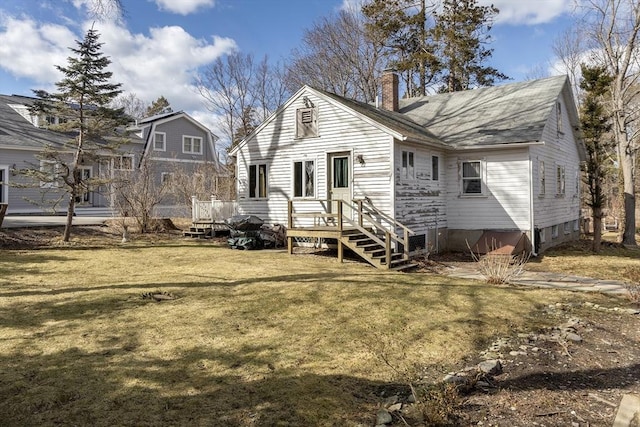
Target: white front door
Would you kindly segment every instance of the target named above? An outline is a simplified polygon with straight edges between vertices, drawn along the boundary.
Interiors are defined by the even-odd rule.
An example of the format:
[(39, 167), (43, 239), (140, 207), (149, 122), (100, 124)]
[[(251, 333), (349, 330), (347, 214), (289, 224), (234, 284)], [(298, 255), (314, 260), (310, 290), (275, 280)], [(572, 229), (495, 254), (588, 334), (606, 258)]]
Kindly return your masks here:
[[(351, 204), (351, 155), (346, 151), (341, 153), (330, 153), (328, 156), (328, 173), (329, 195), (331, 200), (343, 200)], [(343, 204), (343, 214), (351, 218), (351, 209)], [(332, 202), (332, 212), (337, 212), (336, 204)]]

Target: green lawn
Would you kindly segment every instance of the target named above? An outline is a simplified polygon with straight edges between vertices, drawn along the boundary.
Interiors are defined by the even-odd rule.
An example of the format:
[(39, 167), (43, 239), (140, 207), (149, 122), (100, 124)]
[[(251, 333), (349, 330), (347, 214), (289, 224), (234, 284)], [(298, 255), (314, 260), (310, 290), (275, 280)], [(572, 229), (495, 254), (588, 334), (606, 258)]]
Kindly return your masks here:
[[(154, 243), (31, 250), (0, 250), (0, 417), (3, 425), (85, 425), (340, 426), (373, 425), (383, 390), (404, 379), (397, 372), (413, 372), (415, 365), (437, 376), (472, 359), (495, 337), (544, 326), (535, 314), (546, 304), (587, 299), (607, 305), (608, 297), (543, 290), (499, 287), (424, 273), (386, 273), (356, 262), (338, 263), (335, 258), (309, 255), (288, 255), (282, 250), (243, 252), (201, 241), (171, 241)], [(178, 299), (159, 303), (141, 298), (143, 292), (157, 290), (173, 293)]]

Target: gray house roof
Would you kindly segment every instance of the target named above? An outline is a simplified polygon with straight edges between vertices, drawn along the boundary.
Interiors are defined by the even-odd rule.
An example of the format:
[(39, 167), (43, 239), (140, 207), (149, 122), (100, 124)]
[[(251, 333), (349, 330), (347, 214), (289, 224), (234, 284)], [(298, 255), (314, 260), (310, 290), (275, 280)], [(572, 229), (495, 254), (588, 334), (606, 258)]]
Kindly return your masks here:
[[(457, 148), (541, 141), (543, 129), (555, 107), (556, 101), (565, 88), (570, 91), (567, 76), (555, 76), (548, 78), (466, 91), (399, 100), (399, 112), (419, 125), (423, 126), (448, 145)], [(573, 114), (575, 107), (572, 98), (567, 109), (572, 120), (572, 126), (577, 126), (577, 117)]]
[(66, 134), (36, 127), (28, 119), (24, 117), (9, 105), (29, 105), (33, 102), (33, 98), (13, 95), (0, 95), (0, 147), (32, 149), (42, 149), (45, 145), (62, 146), (69, 141), (70, 136)]

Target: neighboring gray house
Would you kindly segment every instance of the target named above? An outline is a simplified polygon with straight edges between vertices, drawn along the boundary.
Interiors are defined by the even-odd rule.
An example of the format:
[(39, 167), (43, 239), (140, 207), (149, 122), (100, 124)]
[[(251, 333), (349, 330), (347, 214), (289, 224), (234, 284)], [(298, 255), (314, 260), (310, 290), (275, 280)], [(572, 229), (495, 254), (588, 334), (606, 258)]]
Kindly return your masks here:
[[(382, 105), (377, 107), (304, 86), (229, 154), (236, 160), (238, 205), (241, 213), (254, 214), (271, 223), (288, 224), (290, 236), (305, 237), (304, 228), (315, 231), (310, 237), (335, 237), (339, 244), (351, 247), (349, 238), (342, 229), (361, 227), (364, 219), (375, 217), (386, 226), (372, 225), (378, 236), (369, 236), (384, 247), (385, 231), (398, 250), (421, 248), (465, 250), (485, 237), (509, 240), (512, 246), (525, 244), (537, 253), (560, 242), (578, 238), (580, 215), (580, 164), (585, 154), (577, 132), (579, 124), (576, 107), (567, 77), (562, 76), (454, 93), (403, 99), (398, 98), (398, 77), (394, 72), (383, 75)], [(332, 225), (341, 229), (335, 236), (327, 232)], [(335, 199), (344, 200), (339, 211)], [(336, 225), (336, 212), (343, 216)]]
[[(150, 117), (140, 121), (125, 131), (126, 142), (116, 154), (106, 152), (99, 162), (81, 165), (82, 173), (86, 178), (96, 176), (109, 177), (121, 170), (126, 171), (136, 169), (145, 158), (153, 158), (156, 165), (157, 181), (161, 182), (177, 170), (184, 170), (191, 174), (196, 165), (207, 165), (219, 172), (220, 168), (215, 146), (215, 136), (204, 126), (182, 111)], [(0, 95), (0, 203), (8, 203), (8, 214), (41, 213), (48, 210), (47, 204), (59, 197), (59, 193), (48, 183), (27, 187), (18, 186), (25, 183), (25, 178), (16, 172), (21, 169), (39, 167), (45, 170), (49, 167), (54, 174), (55, 165), (37, 159), (36, 155), (46, 146), (61, 147), (72, 137), (46, 128), (60, 118), (32, 116), (27, 108), (34, 100), (29, 97)], [(108, 185), (93, 189), (77, 197), (76, 214), (107, 213), (111, 211)], [(55, 205), (56, 210), (62, 212), (66, 210), (66, 204)]]

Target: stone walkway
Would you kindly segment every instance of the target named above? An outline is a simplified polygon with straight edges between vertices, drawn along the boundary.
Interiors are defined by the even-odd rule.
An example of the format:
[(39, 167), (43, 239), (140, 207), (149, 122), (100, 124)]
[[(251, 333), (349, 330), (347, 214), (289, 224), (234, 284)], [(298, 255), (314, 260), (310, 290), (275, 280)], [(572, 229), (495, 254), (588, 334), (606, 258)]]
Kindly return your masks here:
[[(515, 285), (530, 286), (544, 288), (552, 288), (575, 291), (600, 292), (610, 294), (624, 295), (627, 291), (623, 282), (611, 280), (605, 280), (547, 272), (526, 271), (510, 282)], [(484, 280), (484, 277), (475, 269), (471, 266), (453, 266), (450, 270), (444, 273), (450, 276), (478, 280)]]

